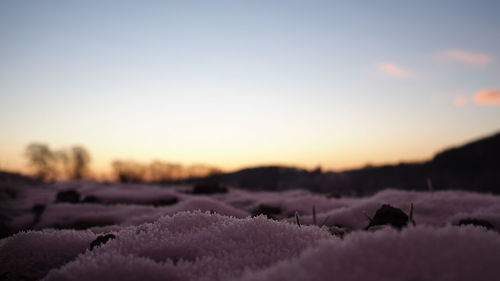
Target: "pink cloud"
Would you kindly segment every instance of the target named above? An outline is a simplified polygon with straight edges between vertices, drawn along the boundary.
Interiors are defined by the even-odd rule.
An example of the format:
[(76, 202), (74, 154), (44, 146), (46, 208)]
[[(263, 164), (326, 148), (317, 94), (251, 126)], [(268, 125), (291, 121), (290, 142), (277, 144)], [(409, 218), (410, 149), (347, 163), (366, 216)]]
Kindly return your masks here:
[(500, 89), (486, 89), (475, 93), (474, 97), (474, 101), (476, 104), (483, 105), (493, 105), (500, 106)]
[(392, 76), (402, 78), (406, 78), (413, 77), (413, 75), (411, 71), (404, 69), (400, 67), (394, 63), (390, 62), (383, 62), (378, 65), (379, 70), (384, 73)]
[(472, 65), (479, 66), (487, 64), (492, 60), (491, 56), (490, 56), (486, 54), (470, 52), (465, 51), (456, 49), (452, 50), (449, 50), (445, 51), (442, 55), (446, 58), (452, 60)]
[(468, 102), (468, 98), (464, 96), (458, 96), (454, 98), (453, 103), (456, 106), (460, 107), (466, 105)]

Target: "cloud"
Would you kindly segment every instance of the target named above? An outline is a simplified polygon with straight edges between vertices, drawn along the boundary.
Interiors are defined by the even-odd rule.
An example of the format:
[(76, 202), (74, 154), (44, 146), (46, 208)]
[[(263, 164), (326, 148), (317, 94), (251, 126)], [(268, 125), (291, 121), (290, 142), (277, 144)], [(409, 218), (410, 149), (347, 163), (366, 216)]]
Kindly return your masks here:
[(379, 63), (378, 66), (379, 70), (384, 73), (394, 77), (405, 78), (413, 77), (414, 76), (412, 72), (406, 69), (404, 69), (400, 67), (394, 63), (390, 62), (382, 62), (384, 63)]
[(479, 53), (469, 52), (461, 50), (455, 49), (451, 50), (448, 50), (442, 53), (442, 57), (446, 58), (447, 59), (464, 63), (476, 66), (480, 66), (488, 64), (492, 59), (490, 55)]
[(463, 96), (458, 96), (454, 98), (453, 103), (456, 106), (460, 107), (465, 105), (468, 104), (469, 101), (467, 97)]
[(474, 101), (476, 104), (483, 105), (493, 105), (500, 106), (500, 89), (486, 89), (475, 93), (474, 97)]

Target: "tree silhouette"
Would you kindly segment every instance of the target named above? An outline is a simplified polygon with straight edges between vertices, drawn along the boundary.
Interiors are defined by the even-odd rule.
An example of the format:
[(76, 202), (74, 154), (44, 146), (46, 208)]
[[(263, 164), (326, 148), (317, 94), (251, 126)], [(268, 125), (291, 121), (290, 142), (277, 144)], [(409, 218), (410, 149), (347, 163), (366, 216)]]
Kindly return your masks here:
[(42, 180), (53, 180), (57, 178), (58, 174), (57, 163), (57, 159), (54, 154), (46, 144), (37, 143), (33, 143), (27, 146), (26, 153), (30, 165), (35, 171), (36, 177)]
[(89, 169), (90, 158), (89, 154), (86, 149), (81, 146), (74, 146), (71, 150), (70, 160), (71, 162), (70, 178), (78, 180), (83, 178), (88, 175)]
[(205, 165), (192, 165), (187, 167), (177, 163), (166, 162), (158, 160), (153, 161), (148, 164), (144, 164), (129, 160), (117, 160), (112, 163), (113, 168), (117, 179), (121, 182), (158, 182), (184, 179), (192, 177), (202, 177), (215, 175), (220, 173), (220, 169)]
[(132, 161), (122, 161), (118, 160), (113, 162), (112, 165), (118, 180), (121, 182), (131, 183), (138, 182), (144, 182), (146, 179), (146, 175), (147, 167), (139, 163)]
[(175, 171), (172, 168), (172, 164), (167, 163), (158, 160), (151, 162), (149, 165), (149, 180), (153, 182), (159, 182), (165, 180), (169, 180), (173, 179)]
[(74, 146), (69, 149), (64, 149), (53, 151), (45, 144), (33, 143), (27, 146), (26, 152), (30, 165), (34, 169), (36, 177), (42, 180), (53, 180), (62, 178), (66, 178), (79, 180), (88, 176), (89, 172), (90, 156), (86, 149), (81, 146)]

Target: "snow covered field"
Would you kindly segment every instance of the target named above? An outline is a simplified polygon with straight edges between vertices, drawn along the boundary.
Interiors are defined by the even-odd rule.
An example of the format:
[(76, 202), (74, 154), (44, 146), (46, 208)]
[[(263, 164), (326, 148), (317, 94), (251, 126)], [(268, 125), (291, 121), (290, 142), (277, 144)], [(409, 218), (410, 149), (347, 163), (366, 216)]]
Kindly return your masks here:
[(500, 280), (500, 196), (454, 191), (418, 192), (386, 190), (366, 198), (335, 198), (299, 190), (279, 192), (253, 192), (231, 188), (212, 194), (195, 194), (189, 186), (166, 187), (134, 184), (104, 184), (92, 182), (62, 182), (51, 185), (23, 187), (17, 199), (4, 202), (2, 207), (10, 218), (6, 223), (10, 231), (19, 233), (0, 240), (0, 280), (275, 280), (387, 280), (410, 281), (465, 280)]

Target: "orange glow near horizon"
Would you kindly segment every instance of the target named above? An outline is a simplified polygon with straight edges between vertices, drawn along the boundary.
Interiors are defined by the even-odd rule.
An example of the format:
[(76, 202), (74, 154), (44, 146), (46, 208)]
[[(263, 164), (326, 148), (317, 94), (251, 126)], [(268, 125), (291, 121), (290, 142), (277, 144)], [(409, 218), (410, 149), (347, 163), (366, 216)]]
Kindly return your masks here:
[[(309, 169), (313, 169), (319, 166), (324, 170), (333, 170), (338, 171), (372, 165), (394, 164), (402, 162), (421, 161), (430, 159), (435, 153), (452, 145), (444, 140), (440, 143), (426, 144), (423, 139), (396, 143), (396, 142), (384, 143), (383, 141), (366, 143), (361, 139), (356, 140), (345, 140), (334, 145), (327, 143), (316, 142), (311, 144), (305, 143), (298, 145), (281, 146), (263, 145), (257, 149), (245, 149), (245, 144), (236, 144), (223, 150), (212, 150), (216, 147), (185, 147), (170, 151), (157, 151), (151, 148), (137, 145), (134, 149), (127, 149), (123, 144), (115, 146), (98, 145), (86, 146), (92, 158), (91, 169), (93, 177), (101, 179), (111, 179), (113, 172), (111, 163), (116, 160), (133, 160), (144, 164), (157, 160), (181, 164), (187, 166), (197, 164), (204, 164), (219, 168), (226, 172), (252, 167), (272, 165), (281, 165)], [(15, 150), (4, 153), (0, 168), (2, 170), (15, 171), (27, 174), (32, 173), (24, 156), (24, 146), (17, 146)], [(61, 148), (52, 144), (51, 148)]]

